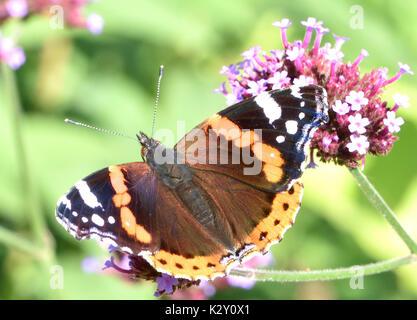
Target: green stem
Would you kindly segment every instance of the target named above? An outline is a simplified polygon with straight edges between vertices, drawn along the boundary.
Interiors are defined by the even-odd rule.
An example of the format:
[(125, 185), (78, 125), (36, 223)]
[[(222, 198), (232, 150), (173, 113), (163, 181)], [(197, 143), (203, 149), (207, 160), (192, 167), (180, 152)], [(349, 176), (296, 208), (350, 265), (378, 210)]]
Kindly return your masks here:
[(392, 227), (409, 248), (413, 254), (417, 254), (417, 244), (406, 231), (402, 226), (394, 214), (394, 213), (387, 204), (374, 187), (363, 173), (359, 169), (355, 168), (351, 168), (350, 171), (352, 175), (362, 190), (371, 202), (378, 210)]
[(24, 196), (26, 206), (25, 211), (29, 213), (30, 225), (37, 245), (41, 246), (45, 240), (46, 227), (43, 218), (42, 213), (36, 191), (34, 187), (30, 172), (30, 167), (28, 162), (22, 133), (21, 120), (21, 114), (22, 110), (21, 106), (14, 72), (6, 63), (2, 63), (2, 73), (5, 85), (5, 92), (8, 99), (6, 105), (8, 105), (11, 119), (11, 123), (15, 142), (19, 169), (22, 188), (22, 192)]
[(375, 263), (365, 265), (355, 266), (344, 268), (321, 270), (303, 271), (275, 271), (258, 269), (242, 268), (235, 268), (231, 270), (230, 275), (232, 276), (248, 278), (252, 278), (258, 281), (294, 282), (305, 281), (318, 281), (344, 279), (351, 278), (357, 276), (363, 276), (381, 273), (412, 263), (417, 262), (417, 256), (413, 254), (402, 257)]
[(40, 251), (40, 248), (34, 245), (32, 241), (26, 239), (20, 235), (1, 226), (0, 227), (0, 242), (8, 246), (9, 247), (15, 248), (24, 252), (28, 254), (38, 256)]

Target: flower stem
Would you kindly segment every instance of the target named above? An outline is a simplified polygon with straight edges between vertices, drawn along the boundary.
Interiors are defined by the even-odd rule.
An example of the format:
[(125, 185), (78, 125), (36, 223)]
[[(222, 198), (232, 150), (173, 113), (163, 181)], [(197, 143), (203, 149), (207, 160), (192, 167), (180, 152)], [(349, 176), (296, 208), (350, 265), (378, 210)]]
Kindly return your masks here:
[(374, 187), (363, 173), (359, 169), (355, 168), (351, 168), (350, 171), (352, 175), (362, 190), (371, 202), (378, 210), (392, 227), (409, 248), (413, 254), (417, 254), (417, 244), (406, 231), (402, 226), (394, 214), (394, 213), (387, 204)]
[(21, 121), (21, 114), (22, 110), (18, 93), (14, 71), (5, 63), (1, 64), (2, 73), (5, 85), (5, 91), (7, 98), (7, 102), (5, 103), (9, 108), (11, 122), (16, 148), (22, 191), (23, 198), (26, 205), (25, 211), (29, 213), (30, 224), (36, 244), (40, 246), (44, 243), (46, 227), (43, 218), (38, 197), (31, 178), (30, 168), (26, 153), (22, 132)]
[(9, 247), (15, 248), (24, 252), (30, 255), (36, 255), (39, 253), (40, 249), (41, 248), (39, 248), (33, 244), (33, 242), (12, 231), (9, 230), (1, 226), (0, 227), (0, 242), (8, 246)]
[(417, 256), (413, 254), (402, 257), (375, 263), (364, 265), (333, 269), (305, 271), (278, 271), (244, 268), (236, 268), (232, 269), (229, 275), (238, 277), (251, 278), (261, 281), (294, 282), (305, 281), (314, 281), (333, 280), (351, 278), (357, 276), (363, 276), (381, 273), (412, 263), (417, 262)]

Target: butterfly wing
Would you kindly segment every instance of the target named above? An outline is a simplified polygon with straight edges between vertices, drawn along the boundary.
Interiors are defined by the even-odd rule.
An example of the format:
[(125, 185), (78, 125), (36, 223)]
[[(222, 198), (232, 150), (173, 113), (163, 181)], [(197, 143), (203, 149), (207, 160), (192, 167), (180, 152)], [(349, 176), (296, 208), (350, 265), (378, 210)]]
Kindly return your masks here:
[(326, 91), (318, 86), (310, 85), (301, 87), (294, 86), (268, 92), (264, 92), (257, 96), (234, 105), (216, 114), (196, 127), (177, 143), (175, 148), (184, 159), (186, 164), (194, 168), (219, 172), (255, 186), (264, 190), (279, 192), (288, 189), (301, 175), (304, 169), (306, 158), (306, 149), (316, 128), (327, 121), (327, 101)]
[(204, 227), (199, 220), (194, 218), (187, 207), (178, 198), (174, 192), (161, 182), (146, 163), (129, 163), (103, 169), (81, 180), (57, 202), (56, 217), (66, 230), (79, 240), (93, 238), (101, 242), (115, 246), (128, 253), (141, 255), (157, 270), (178, 277), (193, 279), (210, 279), (225, 275), (232, 266), (243, 261), (254, 253), (265, 252), (269, 245), (281, 239), (286, 229), (292, 225), (301, 200), (302, 186), (300, 182), (296, 182), (290, 190), (278, 194), (262, 191), (244, 184), (237, 180), (218, 173), (196, 170), (192, 175), (192, 183), (211, 205), (211, 210), (215, 216), (214, 220), (222, 221), (222, 228), (229, 230), (235, 252), (228, 250)]
[[(59, 199), (56, 209), (57, 220), (78, 240), (93, 238), (121, 248), (129, 253), (145, 251), (152, 252), (158, 249), (160, 244), (159, 226), (155, 224), (153, 217), (156, 207), (156, 199), (157, 179), (146, 163), (131, 163), (125, 165), (109, 167), (98, 171), (79, 181), (64, 195)], [(134, 217), (133, 212), (140, 212), (140, 217)], [(135, 190), (140, 191), (140, 195)]]
[(147, 164), (139, 162), (113, 166), (98, 171), (79, 181), (63, 196), (59, 199), (56, 210), (56, 217), (60, 224), (71, 234), (79, 240), (93, 238), (101, 242), (115, 246), (127, 253), (141, 255), (159, 270), (180, 277), (193, 279), (199, 277), (211, 278), (217, 275), (224, 275), (226, 266), (219, 264), (221, 257), (227, 254), (227, 250), (206, 231), (177, 197), (154, 173)]

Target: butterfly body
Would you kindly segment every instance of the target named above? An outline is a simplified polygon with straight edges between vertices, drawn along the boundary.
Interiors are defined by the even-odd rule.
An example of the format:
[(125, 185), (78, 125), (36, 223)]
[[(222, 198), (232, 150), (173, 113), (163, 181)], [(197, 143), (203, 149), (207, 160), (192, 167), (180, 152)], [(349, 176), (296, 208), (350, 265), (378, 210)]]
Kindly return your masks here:
[(112, 166), (101, 170), (81, 180), (58, 201), (56, 215), (59, 222), (78, 239), (94, 238), (113, 245), (128, 253), (142, 256), (157, 270), (177, 277), (191, 279), (210, 279), (227, 274), (231, 267), (244, 261), (255, 254), (264, 254), (273, 243), (280, 241), (284, 233), (293, 223), (301, 202), (303, 188), (299, 179), (305, 166), (306, 148), (316, 128), (327, 121), (327, 106), (325, 92), (322, 88), (311, 85), (267, 92), (227, 108), (211, 117), (192, 130), (171, 149), (142, 133), (138, 135), (145, 161)]

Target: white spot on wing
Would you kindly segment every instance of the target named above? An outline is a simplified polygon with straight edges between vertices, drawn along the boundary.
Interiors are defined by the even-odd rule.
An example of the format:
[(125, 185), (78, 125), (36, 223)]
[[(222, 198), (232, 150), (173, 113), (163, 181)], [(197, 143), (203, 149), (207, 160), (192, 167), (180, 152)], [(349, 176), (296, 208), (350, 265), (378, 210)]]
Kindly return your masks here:
[(305, 113), (301, 112), (299, 114), (299, 118), (300, 120), (304, 119), (305, 115)]
[(285, 124), (287, 131), (290, 134), (294, 134), (296, 133), (298, 129), (298, 125), (297, 121), (293, 120), (287, 120)]
[(282, 112), (281, 108), (271, 96), (268, 92), (263, 92), (257, 96), (254, 100), (257, 104), (258, 106), (262, 108), (266, 116), (269, 120), (270, 125), (271, 124), (276, 120), (280, 118)]
[(88, 218), (84, 217), (81, 218), (82, 222), (87, 223), (88, 222)]
[(91, 191), (88, 185), (85, 180), (81, 180), (75, 184), (75, 186), (78, 190), (82, 199), (89, 207), (93, 208), (100, 207), (102, 208), (102, 205), (98, 202), (97, 198)]
[(78, 213), (75, 211), (73, 211), (72, 214), (75, 218), (76, 217), (78, 216)]
[(283, 143), (285, 141), (285, 137), (281, 135), (277, 137), (276, 140), (278, 143)]
[(93, 214), (91, 219), (93, 223), (101, 227), (104, 226), (104, 221), (99, 215), (95, 214)]
[(70, 211), (71, 209), (71, 201), (66, 197), (66, 193), (65, 195), (61, 196), (59, 200), (58, 201), (58, 207), (61, 204), (65, 205)]
[(113, 216), (109, 216), (108, 218), (108, 222), (111, 224), (114, 224), (115, 222), (115, 218)]
[(294, 97), (299, 98), (301, 99), (302, 97), (300, 91), (300, 87), (298, 86), (291, 86), (290, 89), (291, 89), (291, 93)]

